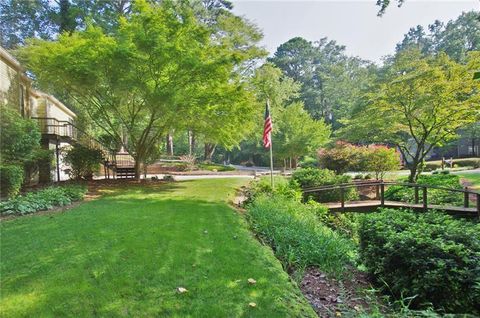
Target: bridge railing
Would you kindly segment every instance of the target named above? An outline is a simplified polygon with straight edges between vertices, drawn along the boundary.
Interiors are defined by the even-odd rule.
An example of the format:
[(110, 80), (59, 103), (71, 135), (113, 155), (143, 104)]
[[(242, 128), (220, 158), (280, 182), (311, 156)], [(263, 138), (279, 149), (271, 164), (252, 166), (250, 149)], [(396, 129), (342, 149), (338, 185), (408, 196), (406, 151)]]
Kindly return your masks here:
[(469, 208), (470, 204), (470, 197), (472, 196), (476, 198), (476, 210), (480, 218), (480, 192), (467, 189), (457, 189), (438, 186), (412, 183), (398, 182), (394, 182), (379, 180), (374, 181), (347, 183), (303, 188), (302, 191), (305, 194), (336, 190), (340, 190), (340, 200), (342, 211), (345, 207), (345, 190), (349, 188), (376, 187), (377, 199), (379, 199), (381, 207), (385, 205), (385, 186), (401, 186), (414, 188), (414, 204), (420, 204), (420, 191), (421, 193), (421, 198), (422, 206), (425, 211), (428, 209), (428, 189), (433, 189), (446, 191), (448, 192), (463, 193), (463, 208)]

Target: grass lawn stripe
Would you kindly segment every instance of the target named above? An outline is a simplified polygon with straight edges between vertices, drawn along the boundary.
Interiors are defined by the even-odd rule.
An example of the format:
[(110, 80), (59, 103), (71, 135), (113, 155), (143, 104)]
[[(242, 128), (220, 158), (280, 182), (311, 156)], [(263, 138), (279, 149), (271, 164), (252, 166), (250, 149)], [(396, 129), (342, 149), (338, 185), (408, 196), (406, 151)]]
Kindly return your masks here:
[[(209, 179), (174, 183), (150, 188), (135, 186), (115, 190), (98, 200), (87, 202), (65, 213), (18, 218), (1, 223), (1, 278), (0, 313), (2, 317), (56, 317), (60, 316), (87, 317), (95, 316), (110, 317), (134, 316), (199, 317), (314, 317), (314, 312), (283, 270), (269, 249), (259, 244), (249, 232), (243, 219), (227, 204), (227, 199), (232, 197), (235, 188), (245, 183), (244, 179)], [(176, 287), (185, 287), (189, 292), (179, 295)], [(251, 277), (258, 281), (253, 287), (246, 282)], [(257, 308), (249, 308), (248, 302), (256, 302)]]

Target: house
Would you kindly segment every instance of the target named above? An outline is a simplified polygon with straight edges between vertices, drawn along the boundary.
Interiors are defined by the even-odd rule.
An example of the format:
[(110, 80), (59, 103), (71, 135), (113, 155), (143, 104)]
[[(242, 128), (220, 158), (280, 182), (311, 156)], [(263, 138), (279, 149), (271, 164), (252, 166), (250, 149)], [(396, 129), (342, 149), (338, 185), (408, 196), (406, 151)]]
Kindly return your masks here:
[(32, 81), (26, 74), (25, 70), (19, 62), (4, 49), (0, 46), (0, 104), (16, 109), (24, 118), (29, 118), (37, 121), (42, 135), (41, 144), (43, 148), (52, 150), (54, 153), (54, 163), (47, 162), (39, 166), (38, 173), (29, 176), (30, 182), (44, 182), (68, 180), (68, 175), (63, 171), (67, 168), (63, 162), (61, 149), (73, 144), (76, 141), (78, 133), (74, 125), (76, 114), (54, 97), (50, 95), (32, 88)]

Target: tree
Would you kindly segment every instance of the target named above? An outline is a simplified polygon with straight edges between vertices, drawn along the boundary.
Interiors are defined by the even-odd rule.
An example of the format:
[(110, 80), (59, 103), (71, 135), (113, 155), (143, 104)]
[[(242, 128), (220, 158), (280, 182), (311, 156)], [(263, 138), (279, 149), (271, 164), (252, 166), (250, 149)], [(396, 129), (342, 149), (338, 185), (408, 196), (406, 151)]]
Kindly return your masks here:
[[(376, 4), (379, 8), (380, 7), (379, 11), (377, 15), (380, 16), (382, 16), (385, 12), (388, 6), (391, 4), (392, 0), (377, 0)], [(398, 7), (401, 7), (405, 1), (406, 0), (393, 0), (396, 1)]]
[(342, 135), (353, 141), (367, 141), (395, 145), (400, 151), (410, 170), (409, 182), (415, 182), (421, 170), (421, 164), (431, 149), (455, 138), (457, 129), (479, 120), (480, 112), (480, 86), (472, 78), (473, 70), (478, 69), (480, 62), (480, 52), (470, 52), (468, 65), (457, 64), (444, 53), (433, 56), (424, 57), (419, 50), (408, 50), (398, 54), (389, 66), (377, 87), (364, 96), (364, 101), (354, 112), (343, 130)]
[(20, 54), (46, 88), (52, 85), (63, 87), (70, 97), (87, 112), (92, 121), (114, 140), (123, 145), (135, 159), (136, 178), (140, 178), (140, 167), (156, 144), (174, 127), (183, 126), (183, 121), (196, 113), (201, 114), (201, 118), (214, 117), (214, 109), (208, 107), (216, 99), (220, 88), (241, 89), (242, 83), (236, 71), (251, 56), (240, 49), (236, 49), (224, 44), (224, 39), (212, 38), (213, 30), (199, 21), (191, 7), (185, 4), (167, 1), (163, 1), (161, 5), (152, 5), (139, 0), (132, 7), (132, 14), (120, 20), (118, 30), (109, 36), (100, 28), (89, 26), (86, 30), (60, 35), (57, 42), (33, 40)]
[(323, 145), (329, 140), (330, 134), (330, 127), (326, 125), (324, 121), (318, 121), (313, 119), (304, 109), (302, 103), (296, 102), (280, 110), (274, 127), (273, 142), (275, 153), (278, 159), (290, 159), (290, 165), (294, 159), (294, 167), (301, 156), (303, 156), (314, 153), (316, 149)]
[(363, 164), (366, 171), (374, 171), (376, 180), (383, 180), (386, 172), (399, 169), (400, 165), (400, 161), (399, 154), (393, 148), (389, 148), (385, 146), (377, 145), (369, 146), (364, 153)]
[(334, 128), (338, 128), (340, 124), (339, 120), (345, 116), (353, 106), (358, 93), (370, 80), (374, 69), (372, 64), (358, 58), (346, 57), (345, 52), (345, 47), (338, 44), (334, 41), (330, 41), (326, 38), (322, 38), (317, 42), (313, 43), (298, 37), (290, 40), (279, 46), (273, 57), (268, 60), (284, 71), (285, 75), (301, 84), (300, 94), (292, 100), (303, 102), (307, 111), (316, 119), (322, 119), (332, 124)]
[(125, 16), (130, 13), (131, 5), (131, 1), (127, 0), (114, 1), (92, 0), (94, 1), (76, 0), (56, 0), (52, 1), (44, 0), (5, 0), (0, 3), (0, 41), (2, 46), (8, 48), (13, 48), (23, 44), (27, 38), (54, 39), (63, 32), (71, 33), (76, 30), (83, 30), (86, 28), (88, 21), (105, 30), (110, 32), (118, 27), (118, 17)]
[(411, 29), (404, 37), (401, 43), (397, 44), (396, 48), (397, 52), (413, 48), (421, 50), (425, 55), (434, 54), (441, 52), (445, 52), (449, 57), (458, 62), (465, 63), (468, 52), (480, 50), (480, 13), (475, 11), (463, 12), (457, 19), (451, 20), (445, 24), (437, 20), (428, 26), (428, 32), (425, 31), (423, 27), (419, 25)]

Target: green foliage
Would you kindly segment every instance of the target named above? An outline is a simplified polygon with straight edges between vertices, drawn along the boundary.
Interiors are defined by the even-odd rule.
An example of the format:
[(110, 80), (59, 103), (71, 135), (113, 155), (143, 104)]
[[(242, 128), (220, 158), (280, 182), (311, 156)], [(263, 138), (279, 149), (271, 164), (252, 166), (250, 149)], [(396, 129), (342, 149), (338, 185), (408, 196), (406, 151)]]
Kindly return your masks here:
[(285, 75), (291, 78), (296, 82), (301, 84), (300, 95), (296, 100), (302, 102), (311, 116), (318, 120), (325, 120), (332, 125), (335, 130), (340, 124), (339, 119), (345, 117), (354, 105), (361, 90), (370, 83), (375, 67), (370, 63), (359, 58), (349, 57), (345, 54), (345, 47), (325, 38), (313, 43), (299, 37), (295, 37), (280, 45), (277, 49), (270, 61), (283, 71)]
[(382, 146), (378, 146), (376, 145), (371, 147), (366, 148), (364, 155), (363, 162), (363, 166), (366, 171), (371, 171), (375, 173), (375, 177), (378, 181), (378, 179), (383, 179), (386, 172), (399, 169), (400, 167), (400, 158), (398, 154), (395, 149)]
[(20, 195), (7, 201), (0, 203), (0, 214), (6, 215), (15, 214), (28, 214), (43, 210), (47, 210), (57, 206), (62, 206), (67, 205), (74, 201), (79, 201), (83, 198), (87, 190), (86, 186), (78, 185), (68, 185), (64, 186), (49, 187), (35, 192), (29, 192), (24, 195)]
[(324, 213), (325, 207), (319, 209), (319, 205), (306, 205), (282, 196), (273, 196), (261, 195), (248, 208), (248, 215), (252, 228), (262, 240), (272, 246), (275, 254), (282, 262), (285, 269), (303, 269), (309, 266), (317, 266), (322, 270), (329, 273), (340, 274), (351, 260), (352, 245), (348, 240), (344, 239), (327, 227), (319, 222), (317, 218), (317, 213)]
[(325, 124), (323, 120), (314, 120), (304, 109), (302, 103), (295, 103), (288, 106), (283, 109), (279, 109), (279, 114), (277, 117), (277, 122), (274, 123), (273, 137), (273, 141), (276, 157), (281, 159), (290, 158), (298, 158), (305, 155), (312, 154), (314, 151), (327, 142), (330, 136), (330, 127)]
[(472, 78), (472, 71), (480, 67), (480, 52), (476, 51), (470, 52), (466, 64), (459, 64), (449, 58), (446, 54), (442, 53), (432, 56), (424, 57), (420, 51), (412, 49), (400, 52), (386, 65), (384, 74), (379, 82), (377, 87), (363, 97), (363, 101), (355, 109), (350, 119), (344, 122), (346, 125), (343, 131), (343, 136), (352, 141), (365, 141), (394, 144), (402, 153), (410, 170), (409, 182), (415, 182), (420, 172), (422, 163), (432, 148), (444, 145), (447, 141), (455, 139), (457, 130), (479, 120), (478, 104), (480, 106), (480, 95), (478, 91), (478, 84)]
[(359, 147), (348, 143), (342, 142), (337, 142), (333, 148), (327, 149), (319, 149), (318, 154), (319, 160), (321, 167), (332, 170), (339, 174), (344, 173), (348, 171), (360, 171), (364, 170), (362, 165), (365, 151), (365, 147)]
[(0, 106), (0, 111), (2, 118), (0, 122), (0, 144), (2, 145), (0, 148), (0, 163), (10, 163), (23, 164), (27, 162), (35, 160), (35, 155), (40, 146), (40, 141), (41, 135), (37, 124), (32, 120), (26, 119), (21, 116), (19, 112), (7, 106)]
[(360, 251), (362, 259), (370, 272), (380, 284), (385, 284), (388, 291), (396, 298), (405, 297), (414, 297), (411, 303), (412, 307), (419, 308), (426, 306), (431, 303), (435, 308), (445, 310), (446, 312), (479, 314), (480, 302), (480, 242), (478, 234), (480, 230), (480, 224), (473, 223), (436, 212), (430, 212), (422, 214), (416, 214), (412, 212), (385, 209), (381, 212), (367, 215), (362, 219), (359, 231), (360, 235)]
[(24, 177), (24, 171), (20, 166), (16, 165), (0, 165), (0, 197), (12, 197), (16, 196), (19, 192), (23, 183)]
[(480, 13), (476, 11), (464, 12), (456, 19), (449, 21), (445, 24), (437, 20), (428, 26), (428, 32), (420, 24), (414, 28), (410, 28), (409, 32), (405, 35), (402, 42), (398, 43), (396, 48), (397, 52), (411, 48), (417, 48), (421, 50), (423, 54), (428, 55), (436, 54), (440, 52), (445, 52), (451, 58), (458, 62), (465, 62), (468, 52), (480, 50)]
[(101, 150), (96, 149), (87, 147), (77, 143), (72, 147), (67, 148), (65, 151), (64, 161), (69, 165), (71, 169), (69, 173), (72, 178), (76, 180), (91, 180), (94, 172), (98, 171), (100, 165), (103, 160), (103, 154)]
[[(331, 185), (346, 183), (351, 182), (351, 177), (347, 175), (336, 175), (333, 171), (326, 169), (304, 168), (298, 169), (292, 174), (292, 182), (296, 182), (303, 188)], [(341, 196), (339, 188), (334, 190), (330, 190), (309, 194), (308, 197), (312, 198), (319, 202), (326, 202), (339, 201)], [(345, 201), (354, 200), (358, 198), (358, 194), (355, 188), (349, 188), (345, 190)]]
[(265, 194), (269, 195), (273, 195), (282, 196), (295, 201), (300, 202), (302, 198), (302, 194), (301, 189), (297, 182), (293, 181), (289, 181), (285, 178), (274, 178), (274, 189), (272, 189), (270, 178), (261, 178), (261, 179), (253, 181), (250, 183), (245, 194), (246, 194), (247, 199), (244, 203), (246, 205), (254, 201), (258, 197)]
[(143, 0), (138, 0), (131, 4), (131, 13), (119, 21), (119, 28), (114, 32), (107, 32), (100, 27), (90, 26), (70, 34), (61, 34), (55, 42), (32, 40), (18, 52), (36, 76), (40, 84), (68, 91), (79, 107), (87, 113), (94, 124), (114, 139), (114, 143), (122, 144), (136, 161), (136, 178), (140, 177), (139, 164), (148, 160), (163, 136), (173, 129), (191, 129), (204, 136), (209, 143), (222, 145), (228, 148), (235, 146), (251, 129), (255, 105), (253, 93), (246, 89), (245, 73), (246, 65), (265, 53), (255, 45), (261, 38), (260, 33), (243, 19), (227, 13), (213, 25), (206, 24), (188, 2), (162, 1), (159, 5)]
[(304, 168), (318, 168), (319, 163), (317, 159), (313, 157), (307, 156), (306, 156), (298, 163), (299, 167)]
[[(452, 192), (444, 190), (434, 189), (427, 189), (427, 200), (428, 204), (449, 205), (456, 205), (458, 206), (463, 204), (463, 194), (458, 192)], [(457, 175), (443, 174), (436, 174), (434, 175), (421, 175), (418, 179), (418, 184), (436, 186), (454, 189), (463, 189), (460, 183), (460, 179)], [(385, 199), (394, 201), (411, 202), (415, 202), (414, 194), (415, 188), (403, 186), (390, 186), (385, 192)], [(423, 202), (422, 189), (419, 189), (419, 202)]]

